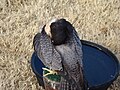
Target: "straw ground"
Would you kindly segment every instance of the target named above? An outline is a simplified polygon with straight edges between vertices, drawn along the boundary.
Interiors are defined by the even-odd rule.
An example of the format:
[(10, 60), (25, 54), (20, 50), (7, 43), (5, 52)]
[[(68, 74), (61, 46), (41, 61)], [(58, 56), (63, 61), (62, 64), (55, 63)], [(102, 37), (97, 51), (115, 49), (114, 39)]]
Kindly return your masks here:
[[(80, 36), (81, 39), (92, 41), (99, 44), (104, 46), (110, 49), (117, 57), (120, 61), (120, 0), (0, 0), (0, 90), (42, 90), (42, 88), (38, 86), (37, 80), (36, 79), (31, 69), (30, 64), (30, 60), (33, 50), (32, 43), (34, 35), (38, 32), (40, 27), (42, 26), (51, 19), (57, 17), (62, 17), (70, 21), (74, 26), (78, 32)], [(119, 77), (109, 89), (110, 90), (119, 90), (120, 86), (120, 80)]]

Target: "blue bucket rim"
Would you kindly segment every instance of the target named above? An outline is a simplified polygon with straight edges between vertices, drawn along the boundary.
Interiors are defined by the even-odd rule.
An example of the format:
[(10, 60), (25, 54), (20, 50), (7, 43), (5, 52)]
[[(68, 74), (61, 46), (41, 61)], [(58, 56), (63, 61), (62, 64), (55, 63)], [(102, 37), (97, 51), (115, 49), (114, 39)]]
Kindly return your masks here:
[(89, 87), (89, 88), (93, 89), (97, 88), (104, 87), (107, 85), (109, 85), (113, 83), (113, 81), (115, 81), (119, 75), (120, 68), (120, 64), (119, 61), (115, 55), (108, 49), (104, 47), (103, 46), (90, 41), (85, 40), (81, 40), (82, 45), (85, 45), (90, 46), (96, 48), (105, 53), (108, 55), (113, 57), (117, 65), (117, 71), (119, 72), (116, 72), (115, 77), (112, 79), (107, 81), (106, 83), (95, 86)]
[[(81, 40), (82, 45), (85, 45), (93, 47), (99, 49), (101, 51), (102, 51), (108, 55), (113, 57), (115, 61), (117, 64), (117, 69), (118, 73), (117, 71), (116, 74), (114, 78), (106, 82), (106, 83), (95, 86), (90, 87), (88, 88), (92, 89), (103, 87), (106, 87), (104, 86), (109, 85), (113, 83), (113, 81), (115, 81), (119, 75), (120, 68), (120, 64), (118, 59), (117, 58), (111, 51), (104, 47), (100, 45), (90, 41), (85, 40)], [(34, 63), (33, 56), (36, 55), (37, 56), (36, 52), (33, 52), (31, 59), (31, 66), (33, 71), (37, 77), (43, 78), (44, 77), (40, 75), (35, 68), (35, 65), (32, 63)], [(35, 58), (35, 57), (34, 56), (34, 58)]]

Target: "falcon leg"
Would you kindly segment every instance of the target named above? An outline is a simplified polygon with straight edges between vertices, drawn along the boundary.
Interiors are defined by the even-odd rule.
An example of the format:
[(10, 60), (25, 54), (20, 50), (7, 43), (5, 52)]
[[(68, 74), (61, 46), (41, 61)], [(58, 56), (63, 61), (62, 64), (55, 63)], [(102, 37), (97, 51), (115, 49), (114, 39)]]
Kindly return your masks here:
[(44, 70), (48, 71), (49, 73), (43, 75), (43, 76), (47, 76), (52, 74), (55, 75), (53, 74), (58, 74), (57, 71), (52, 70), (45, 68), (41, 68)]

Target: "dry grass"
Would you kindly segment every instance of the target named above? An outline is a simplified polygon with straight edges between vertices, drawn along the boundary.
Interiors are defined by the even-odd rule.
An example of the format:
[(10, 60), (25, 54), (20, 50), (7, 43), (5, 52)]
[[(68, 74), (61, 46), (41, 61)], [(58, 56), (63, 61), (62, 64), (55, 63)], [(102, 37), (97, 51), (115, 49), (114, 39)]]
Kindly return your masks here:
[[(30, 67), (30, 61), (31, 55), (33, 51), (32, 45), (32, 41), (34, 36), (38, 31), (40, 26), (44, 25), (47, 22), (51, 19), (55, 17), (63, 17), (73, 23), (76, 29), (79, 33), (81, 38), (87, 40), (93, 41), (99, 44), (103, 45), (111, 50), (118, 58), (120, 61), (120, 0), (0, 0), (0, 90), (42, 90), (38, 85), (34, 75)], [(120, 86), (120, 79), (118, 79), (113, 86), (110, 87), (109, 90), (119, 90)]]

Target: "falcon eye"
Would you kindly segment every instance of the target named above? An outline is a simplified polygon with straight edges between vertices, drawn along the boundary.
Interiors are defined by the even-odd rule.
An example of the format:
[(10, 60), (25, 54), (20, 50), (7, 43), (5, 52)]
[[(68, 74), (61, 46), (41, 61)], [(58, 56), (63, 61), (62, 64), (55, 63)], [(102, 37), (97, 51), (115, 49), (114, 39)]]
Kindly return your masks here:
[(54, 40), (51, 40), (52, 43), (54, 43)]

